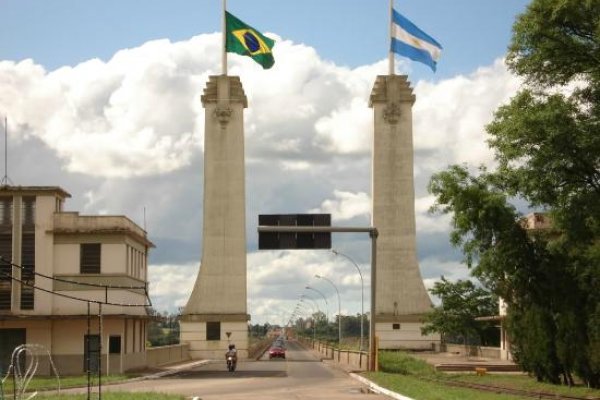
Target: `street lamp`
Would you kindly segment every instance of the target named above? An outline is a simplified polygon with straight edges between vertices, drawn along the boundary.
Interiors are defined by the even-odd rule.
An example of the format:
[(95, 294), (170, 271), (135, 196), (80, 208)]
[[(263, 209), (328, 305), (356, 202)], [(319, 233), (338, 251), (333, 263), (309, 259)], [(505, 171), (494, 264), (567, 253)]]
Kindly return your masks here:
[(362, 274), (360, 269), (357, 263), (349, 256), (334, 249), (332, 249), (333, 254), (337, 256), (338, 255), (342, 256), (353, 263), (357, 270), (359, 274), (361, 282), (361, 306), (360, 329), (360, 351), (364, 351), (364, 331), (363, 327), (364, 311), (364, 283)]
[(341, 331), (342, 333), (341, 326), (341, 302), (339, 292), (335, 284), (329, 279), (323, 276), (317, 275), (314, 276), (319, 279), (323, 279), (330, 283), (334, 288), (337, 294), (338, 300), (338, 341), (340, 348), (341, 346), (341, 340), (342, 336)]
[(316, 323), (314, 315), (316, 314), (318, 309), (318, 304), (316, 311), (312, 304), (309, 303), (304, 301), (304, 298), (301, 298), (300, 301), (303, 304), (309, 304), (313, 311), (312, 319), (313, 331), (313, 343), (316, 339)]
[(320, 294), (323, 298), (325, 302), (326, 306), (326, 318), (328, 322), (328, 303), (325, 295), (320, 291), (316, 289), (309, 286), (304, 287), (309, 290), (312, 290)]

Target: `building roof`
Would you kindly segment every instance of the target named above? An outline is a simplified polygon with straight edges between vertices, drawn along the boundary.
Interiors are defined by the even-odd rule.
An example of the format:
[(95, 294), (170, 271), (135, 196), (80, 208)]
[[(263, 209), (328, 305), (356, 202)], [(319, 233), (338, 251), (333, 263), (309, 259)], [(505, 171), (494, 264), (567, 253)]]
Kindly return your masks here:
[(19, 194), (38, 195), (53, 195), (59, 197), (63, 199), (72, 197), (71, 195), (63, 189), (57, 186), (22, 186), (4, 185), (0, 185), (0, 195), (15, 195)]
[(76, 212), (61, 212), (54, 214), (54, 224), (51, 232), (55, 234), (126, 234), (133, 237), (140, 242), (150, 247), (155, 247), (153, 243), (148, 239), (146, 231), (128, 218), (124, 216), (108, 216), (104, 215), (98, 216), (83, 216)]

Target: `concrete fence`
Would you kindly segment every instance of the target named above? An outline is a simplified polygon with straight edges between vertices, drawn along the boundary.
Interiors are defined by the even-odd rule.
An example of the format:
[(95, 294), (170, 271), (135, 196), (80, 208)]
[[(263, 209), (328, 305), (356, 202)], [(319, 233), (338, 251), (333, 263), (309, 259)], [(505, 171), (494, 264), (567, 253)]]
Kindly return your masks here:
[(168, 364), (190, 360), (189, 344), (188, 343), (182, 344), (147, 348), (146, 353), (146, 361), (148, 367), (154, 367)]
[(457, 344), (446, 344), (442, 346), (442, 351), (445, 352), (459, 355), (463, 355), (471, 357), (479, 357), (495, 359), (501, 359), (501, 352), (499, 347), (468, 346)]
[(323, 355), (323, 358), (335, 361), (337, 363), (349, 369), (360, 371), (364, 371), (368, 370), (369, 360), (369, 356), (368, 352), (360, 351), (339, 349), (332, 346), (325, 342), (301, 338), (300, 341), (306, 346), (313, 349)]

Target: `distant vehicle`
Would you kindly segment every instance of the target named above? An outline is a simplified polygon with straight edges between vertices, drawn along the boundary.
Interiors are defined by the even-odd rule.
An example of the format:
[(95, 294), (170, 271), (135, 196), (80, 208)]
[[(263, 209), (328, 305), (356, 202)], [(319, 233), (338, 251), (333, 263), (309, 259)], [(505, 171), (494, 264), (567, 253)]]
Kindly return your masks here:
[(285, 359), (286, 357), (285, 353), (285, 349), (281, 347), (271, 347), (269, 350), (269, 359), (277, 358), (281, 358)]

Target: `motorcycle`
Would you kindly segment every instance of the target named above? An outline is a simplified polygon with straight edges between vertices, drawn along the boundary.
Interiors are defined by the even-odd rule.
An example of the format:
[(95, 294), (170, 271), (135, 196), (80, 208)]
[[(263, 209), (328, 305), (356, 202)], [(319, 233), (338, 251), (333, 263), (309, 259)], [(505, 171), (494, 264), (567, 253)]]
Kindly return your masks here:
[(229, 372), (234, 372), (236, 368), (237, 360), (237, 356), (228, 354), (226, 358), (227, 362), (227, 368)]

